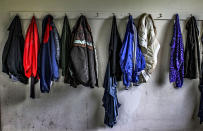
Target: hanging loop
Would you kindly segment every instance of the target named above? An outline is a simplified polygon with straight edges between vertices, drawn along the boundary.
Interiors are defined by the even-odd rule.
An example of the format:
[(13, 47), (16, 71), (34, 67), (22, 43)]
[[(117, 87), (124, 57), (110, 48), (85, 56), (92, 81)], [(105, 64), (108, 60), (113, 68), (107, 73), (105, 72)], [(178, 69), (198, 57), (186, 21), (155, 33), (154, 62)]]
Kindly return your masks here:
[(97, 17), (99, 17), (99, 13), (97, 11), (96, 16)]
[(156, 18), (162, 18), (163, 16), (161, 12), (159, 15), (160, 16)]

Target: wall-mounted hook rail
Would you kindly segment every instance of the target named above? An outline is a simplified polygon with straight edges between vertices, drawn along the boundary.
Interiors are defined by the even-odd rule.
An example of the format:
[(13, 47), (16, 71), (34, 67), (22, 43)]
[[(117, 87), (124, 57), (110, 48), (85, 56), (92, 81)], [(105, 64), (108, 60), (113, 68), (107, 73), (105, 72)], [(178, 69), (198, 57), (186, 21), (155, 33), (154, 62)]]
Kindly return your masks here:
[[(121, 11), (123, 12), (115, 11), (111, 12), (101, 11), (34, 11), (34, 12), (36, 19), (43, 19), (44, 16), (48, 14), (52, 14), (54, 17), (54, 19), (63, 19), (65, 13), (69, 18), (70, 19), (77, 19), (80, 15), (84, 15), (89, 19), (107, 19), (113, 17), (111, 16), (116, 14), (117, 19), (129, 18), (125, 16), (132, 15), (134, 19), (138, 19), (141, 14), (142, 14), (146, 12), (130, 11), (125, 11), (127, 12)], [(174, 15), (176, 14), (176, 12), (172, 12), (164, 11), (162, 13), (153, 11), (149, 11), (145, 13), (148, 13), (149, 12), (155, 20), (172, 20)], [(191, 13), (185, 12), (180, 12), (179, 15), (181, 21), (185, 21), (192, 13), (196, 17), (197, 21), (202, 21), (203, 19), (203, 12), (189, 12)], [(26, 20), (31, 19), (32, 15), (33, 15), (33, 11), (9, 11), (9, 13), (10, 17), (14, 17), (16, 14), (20, 15), (21, 19), (25, 19)]]

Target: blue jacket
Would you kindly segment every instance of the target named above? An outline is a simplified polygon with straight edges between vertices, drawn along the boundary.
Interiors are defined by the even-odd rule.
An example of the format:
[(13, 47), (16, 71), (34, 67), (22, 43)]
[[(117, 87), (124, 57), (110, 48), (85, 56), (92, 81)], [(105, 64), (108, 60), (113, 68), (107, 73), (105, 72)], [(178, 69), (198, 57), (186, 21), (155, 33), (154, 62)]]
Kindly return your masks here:
[(113, 127), (117, 122), (116, 118), (118, 115), (118, 108), (120, 107), (120, 103), (118, 102), (117, 93), (117, 82), (116, 77), (114, 77), (110, 76), (110, 62), (108, 62), (108, 63), (105, 75), (103, 87), (105, 88), (103, 99), (102, 98), (104, 109), (105, 107), (105, 112), (104, 123), (110, 127)]
[(59, 77), (59, 73), (57, 59), (57, 44), (54, 35), (55, 34), (53, 24), (53, 17), (49, 15), (45, 17), (43, 21), (42, 32), (42, 39), (43, 41), (41, 45), (41, 55), (40, 76), (40, 86), (41, 92), (49, 92), (51, 84), (51, 82), (58, 79)]
[(117, 17), (113, 16), (112, 27), (110, 40), (109, 47), (109, 59), (104, 80), (103, 88), (105, 89), (103, 99), (103, 105), (105, 109), (105, 112), (104, 123), (110, 127), (112, 127), (116, 124), (117, 120), (116, 119), (118, 115), (118, 109), (120, 106), (117, 96), (117, 81), (119, 81), (121, 77), (121, 71), (119, 63), (119, 54), (122, 44), (119, 33), (117, 29), (116, 18)]
[(133, 19), (131, 15), (130, 14), (129, 18), (123, 43), (120, 54), (120, 64), (123, 75), (123, 81), (124, 85), (128, 88), (129, 87), (131, 82), (138, 84), (139, 82), (139, 76), (141, 71), (145, 69), (145, 60), (144, 56), (141, 51), (139, 43), (138, 38), (137, 30), (133, 21)]
[(176, 83), (176, 87), (181, 88), (183, 84), (184, 74), (184, 46), (182, 38), (181, 27), (180, 29), (179, 17), (177, 13), (175, 17), (176, 17), (174, 25), (173, 37), (170, 45), (171, 47), (170, 59), (169, 76), (170, 82), (174, 82)]

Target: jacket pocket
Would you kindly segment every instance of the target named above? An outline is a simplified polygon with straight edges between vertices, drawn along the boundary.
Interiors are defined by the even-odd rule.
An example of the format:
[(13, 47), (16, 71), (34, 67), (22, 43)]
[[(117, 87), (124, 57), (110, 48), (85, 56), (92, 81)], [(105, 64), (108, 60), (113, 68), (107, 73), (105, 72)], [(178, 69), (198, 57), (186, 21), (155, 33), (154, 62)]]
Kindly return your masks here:
[(77, 80), (82, 84), (87, 84), (89, 81), (89, 75), (88, 62), (87, 49), (83, 47), (78, 46), (74, 46), (71, 50), (70, 55), (73, 67), (74, 74)]

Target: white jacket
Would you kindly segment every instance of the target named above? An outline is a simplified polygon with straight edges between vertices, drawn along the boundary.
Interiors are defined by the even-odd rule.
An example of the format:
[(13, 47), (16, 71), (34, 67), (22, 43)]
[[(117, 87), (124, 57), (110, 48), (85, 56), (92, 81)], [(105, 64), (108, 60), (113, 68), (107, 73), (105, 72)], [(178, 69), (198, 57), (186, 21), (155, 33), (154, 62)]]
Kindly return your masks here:
[(140, 82), (147, 82), (151, 75), (157, 64), (157, 57), (160, 47), (159, 41), (157, 39), (156, 34), (156, 30), (153, 19), (150, 14), (143, 14), (140, 19), (139, 24), (138, 32), (139, 40), (139, 44), (140, 44), (143, 55), (145, 56), (146, 66), (145, 70), (142, 71), (140, 76), (141, 76), (140, 80), (142, 81)]

